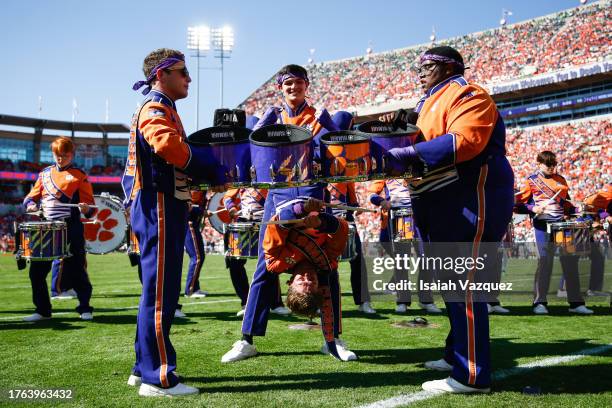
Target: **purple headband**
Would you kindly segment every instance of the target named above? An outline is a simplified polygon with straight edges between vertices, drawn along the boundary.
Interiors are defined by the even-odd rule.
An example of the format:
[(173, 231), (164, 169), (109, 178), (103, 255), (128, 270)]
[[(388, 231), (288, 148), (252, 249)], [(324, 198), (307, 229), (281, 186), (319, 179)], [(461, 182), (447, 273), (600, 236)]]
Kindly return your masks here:
[(423, 53), (420, 58), (420, 63), (422, 63), (427, 60), (432, 60), (437, 62), (453, 64), (457, 65), (460, 67), (464, 67), (464, 64), (457, 60), (446, 56), (440, 56), (442, 55)]
[(276, 81), (278, 85), (282, 85), (283, 82), (288, 79), (293, 78), (298, 78), (302, 79), (306, 82), (308, 83), (309, 81), (307, 75), (303, 75), (299, 73), (298, 74), (292, 73), (284, 73), (286, 74), (281, 74), (277, 75), (277, 77)]
[(132, 88), (135, 91), (139, 90), (142, 86), (148, 85), (142, 92), (143, 95), (147, 95), (151, 90), (150, 83), (156, 78), (156, 74), (160, 69), (164, 69), (168, 68), (177, 63), (186, 61), (183, 55), (175, 55), (162, 60), (159, 64), (154, 67), (149, 75), (146, 80), (142, 80), (135, 83)]

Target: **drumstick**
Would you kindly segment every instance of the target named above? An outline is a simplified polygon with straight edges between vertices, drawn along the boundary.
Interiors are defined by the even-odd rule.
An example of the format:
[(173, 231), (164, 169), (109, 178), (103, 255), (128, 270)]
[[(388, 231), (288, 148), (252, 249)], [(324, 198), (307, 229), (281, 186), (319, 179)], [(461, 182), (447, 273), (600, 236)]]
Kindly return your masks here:
[(216, 214), (220, 213), (224, 211), (227, 211), (225, 210), (227, 209), (223, 208), (212, 212), (212, 214)]
[(356, 211), (367, 212), (377, 213), (378, 211), (374, 209), (365, 208), (361, 207), (356, 207), (339, 204), (335, 204), (325, 203), (325, 206), (330, 208), (334, 208), (352, 211)]
[[(79, 207), (79, 204), (63, 203), (60, 204), (60, 206), (69, 207)], [(91, 208), (96, 208), (97, 210), (98, 206), (96, 205), (87, 205)]]
[(265, 222), (262, 224), (269, 225), (276, 224), (274, 225), (283, 224), (294, 224), (298, 223), (303, 222), (303, 219), (291, 219), (287, 220), (274, 220)]

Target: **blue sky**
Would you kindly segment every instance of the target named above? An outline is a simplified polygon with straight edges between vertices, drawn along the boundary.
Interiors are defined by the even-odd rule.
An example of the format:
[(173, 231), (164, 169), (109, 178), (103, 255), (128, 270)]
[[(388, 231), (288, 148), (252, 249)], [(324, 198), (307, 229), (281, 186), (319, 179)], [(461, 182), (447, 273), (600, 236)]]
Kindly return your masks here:
[[(161, 47), (177, 48), (186, 53), (187, 26), (202, 24), (218, 27), (228, 24), (234, 28), (236, 45), (231, 58), (225, 62), (225, 105), (233, 108), (284, 64), (291, 63), (306, 64), (311, 47), (316, 49), (314, 57), (317, 62), (362, 55), (370, 43), (376, 52), (428, 42), (434, 25), (438, 40), (498, 26), (503, 7), (512, 11), (510, 22), (516, 22), (580, 5), (578, 0), (563, 0), (415, 1), (315, 0), (291, 3), (276, 1), (149, 1), (3, 0), (0, 16), (0, 47), (3, 62), (0, 66), (4, 97), (0, 99), (0, 114), (38, 117), (38, 97), (42, 96), (42, 118), (71, 120), (73, 97), (78, 101), (78, 121), (104, 121), (106, 99), (110, 100), (110, 122), (128, 123), (142, 95), (131, 90), (131, 85), (142, 78), (141, 62), (149, 51)], [(213, 112), (220, 104), (219, 88), (220, 76), (219, 70), (203, 69), (200, 73), (200, 128), (211, 125)], [(188, 57), (187, 62), (194, 79), (188, 99), (177, 102), (187, 133), (195, 132), (195, 58)], [(219, 60), (209, 56), (200, 61), (203, 68), (218, 68)]]

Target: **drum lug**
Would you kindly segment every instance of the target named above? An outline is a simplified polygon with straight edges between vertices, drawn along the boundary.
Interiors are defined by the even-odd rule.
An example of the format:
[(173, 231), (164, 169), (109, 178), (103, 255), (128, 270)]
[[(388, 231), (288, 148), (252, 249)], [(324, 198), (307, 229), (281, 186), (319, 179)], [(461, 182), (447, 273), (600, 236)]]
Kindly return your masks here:
[(256, 180), (256, 170), (254, 166), (252, 165), (250, 168), (250, 172), (251, 180), (254, 181)]
[(236, 163), (235, 168), (236, 180), (239, 180), (241, 176), (240, 171), (240, 169), (238, 165)]
[(364, 157), (362, 158), (364, 165), (364, 173), (366, 176), (369, 172), (368, 165), (368, 161), (366, 157)]
[(339, 174), (339, 164), (337, 158), (334, 158), (334, 162), (333, 166), (334, 170), (334, 176)]
[(377, 162), (375, 158), (373, 157), (371, 158), (372, 166), (372, 171), (378, 170), (377, 169)]

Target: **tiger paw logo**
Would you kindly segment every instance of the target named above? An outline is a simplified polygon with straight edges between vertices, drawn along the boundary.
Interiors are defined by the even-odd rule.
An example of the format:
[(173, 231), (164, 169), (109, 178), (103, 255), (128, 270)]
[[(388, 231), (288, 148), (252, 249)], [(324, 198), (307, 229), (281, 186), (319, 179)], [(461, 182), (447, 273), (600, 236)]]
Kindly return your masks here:
[(115, 236), (113, 229), (119, 224), (118, 220), (112, 217), (112, 211), (106, 208), (97, 212), (96, 216), (92, 219), (88, 220), (84, 220), (84, 233), (86, 241), (95, 241), (104, 242), (112, 240)]

